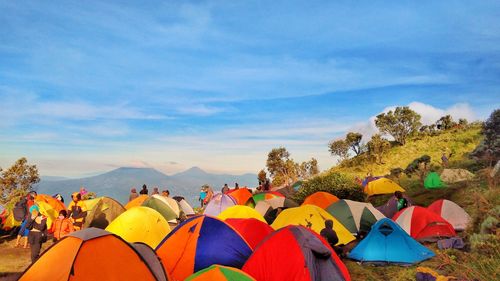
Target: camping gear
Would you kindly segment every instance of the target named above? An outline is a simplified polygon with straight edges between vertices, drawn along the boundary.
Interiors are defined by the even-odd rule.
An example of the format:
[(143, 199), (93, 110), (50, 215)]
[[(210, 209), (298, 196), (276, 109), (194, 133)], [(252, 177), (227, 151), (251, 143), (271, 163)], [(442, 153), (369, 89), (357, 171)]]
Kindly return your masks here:
[(409, 264), (417, 263), (435, 256), (434, 253), (419, 243), (407, 234), (401, 227), (391, 220), (387, 218), (383, 218), (373, 225), (371, 230), (367, 236), (360, 242), (356, 246), (348, 255), (349, 258), (362, 262), (380, 264), (386, 263)]
[(465, 230), (465, 229), (471, 220), (471, 218), (464, 209), (452, 201), (442, 199), (434, 202), (430, 205), (427, 209), (439, 215), (448, 222), (452, 225), (455, 230), (460, 231)]
[(434, 242), (438, 240), (442, 237), (452, 237), (456, 236), (453, 226), (440, 216), (423, 207), (413, 206), (404, 209), (397, 213), (393, 218), (394, 221), (412, 237), (419, 241), (427, 241)]
[(35, 203), (42, 201), (48, 204), (54, 209), (55, 209), (58, 214), (61, 210), (66, 210), (64, 203), (49, 195), (43, 194), (37, 194), (35, 198)]
[(326, 208), (326, 211), (334, 217), (347, 228), (350, 232), (354, 234), (359, 232), (368, 233), (370, 230), (372, 225), (381, 219), (386, 217), (384, 215), (369, 203), (360, 202), (349, 200), (340, 200), (332, 204)]
[(276, 218), (271, 226), (276, 230), (289, 225), (301, 225), (309, 228), (319, 234), (325, 226), (325, 220), (332, 220), (334, 224), (333, 228), (336, 232), (339, 239), (338, 244), (346, 244), (356, 239), (353, 235), (336, 219), (323, 209), (313, 205), (303, 205), (299, 207), (291, 208), (282, 211)]
[(236, 205), (236, 201), (230, 196), (222, 193), (218, 193), (213, 196), (213, 197), (208, 203), (204, 211), (204, 215), (216, 216), (218, 215), (227, 208)]
[(325, 209), (332, 204), (340, 200), (337, 196), (336, 196), (327, 192), (319, 191), (321, 192), (316, 192), (306, 197), (303, 203), (303, 205), (304, 205), (308, 204), (317, 206), (323, 209)]
[(254, 218), (259, 220), (265, 223), (266, 222), (263, 216), (254, 209), (250, 207), (241, 205), (236, 205), (226, 209), (217, 216), (220, 220), (225, 220), (229, 218)]
[(439, 274), (433, 270), (427, 267), (417, 267), (416, 280), (417, 281), (447, 281), (458, 280), (454, 277), (450, 276), (444, 276)]
[(195, 215), (194, 209), (192, 207), (184, 198), (179, 196), (174, 196), (176, 197), (173, 197), (177, 202), (181, 210), (186, 216), (190, 216)]
[(261, 215), (265, 216), (270, 209), (283, 208), (298, 207), (299, 205), (294, 201), (288, 198), (284, 197), (275, 197), (273, 198), (259, 201), (255, 206), (255, 210), (259, 212)]
[(437, 241), (438, 248), (441, 249), (447, 249), (451, 248), (458, 249), (463, 249), (465, 246), (465, 244), (461, 237), (453, 237), (452, 238), (446, 239), (442, 239)]
[(166, 269), (174, 280), (183, 280), (194, 273), (215, 264), (223, 265), (241, 268), (252, 252), (251, 248), (238, 232), (229, 225), (222, 221), (216, 218), (207, 216), (195, 216), (184, 221), (166, 236), (161, 243), (157, 246), (156, 251)]
[(99, 197), (94, 199), (83, 201), (86, 205), (87, 209), (87, 214), (83, 228), (94, 227), (105, 229), (109, 224), (111, 222), (126, 210), (119, 202), (109, 197)]
[(233, 227), (248, 243), (253, 250), (267, 235), (268, 235), (274, 231), (274, 229), (270, 227), (267, 223), (261, 221), (253, 218), (248, 218), (244, 219), (240, 218), (230, 218), (225, 220), (224, 220), (227, 224)]
[(444, 169), (441, 174), (440, 176), (441, 180), (447, 183), (452, 183), (464, 181), (473, 179), (474, 178), (474, 174), (464, 169)]
[(378, 176), (372, 177), (374, 176), (370, 176), (363, 179), (362, 184), (361, 182), (362, 187), (366, 187), (367, 184), (372, 181), (382, 178), (382, 176)]
[(235, 200), (236, 204), (241, 205), (245, 205), (247, 202), (252, 196), (252, 192), (247, 188), (243, 187), (244, 188), (235, 189), (231, 190), (228, 194), (230, 196)]
[(170, 227), (168, 223), (162, 215), (154, 209), (142, 206), (134, 207), (124, 212), (115, 219), (107, 226), (106, 230), (119, 236), (128, 242), (141, 242), (146, 244), (153, 248), (155, 248), (170, 231)]
[(145, 200), (142, 204), (142, 206), (151, 208), (155, 210), (161, 214), (168, 221), (177, 219), (180, 211), (176, 201), (172, 199), (174, 202), (167, 201), (166, 198), (160, 195), (153, 195)]
[(427, 189), (440, 189), (445, 187), (444, 183), (442, 182), (440, 177), (438, 173), (434, 172), (430, 172), (426, 177), (424, 181), (424, 187)]
[(41, 255), (39, 259), (28, 267), (19, 280), (24, 281), (42, 281), (49, 280), (53, 281), (66, 280), (150, 280), (165, 281), (169, 279), (160, 261), (152, 249), (144, 244), (129, 244), (118, 236), (97, 228), (87, 228), (68, 235), (52, 246)]
[(317, 234), (310, 230), (302, 226), (287, 226), (269, 235), (255, 250), (245, 264), (242, 270), (246, 272), (259, 281), (300, 280), (350, 280), (350, 276), (348, 270), (326, 241)]
[[(398, 200), (395, 196), (392, 196), (387, 202), (387, 203), (381, 206), (376, 207), (377, 211), (378, 210), (388, 218), (392, 218), (398, 211), (398, 206), (397, 208)], [(413, 206), (413, 202), (411, 198), (404, 194), (403, 193), (403, 198), (407, 199), (408, 207)]]
[(255, 279), (246, 273), (236, 268), (218, 265), (213, 265), (205, 269), (199, 271), (185, 279), (185, 281), (211, 281), (215, 280), (220, 281), (255, 281)]
[(396, 191), (406, 192), (403, 188), (393, 181), (387, 178), (379, 178), (368, 183), (364, 188), (364, 192), (369, 196), (383, 194), (392, 194)]
[(141, 206), (145, 200), (149, 198), (149, 196), (147, 195), (141, 194), (136, 198), (130, 201), (125, 205), (125, 209), (129, 209), (136, 206)]
[(274, 191), (267, 191), (265, 192), (261, 192), (253, 195), (252, 198), (254, 200), (249, 200), (247, 203), (248, 206), (254, 207), (259, 201), (266, 200), (274, 198), (279, 197), (285, 198), (285, 196), (278, 192)]

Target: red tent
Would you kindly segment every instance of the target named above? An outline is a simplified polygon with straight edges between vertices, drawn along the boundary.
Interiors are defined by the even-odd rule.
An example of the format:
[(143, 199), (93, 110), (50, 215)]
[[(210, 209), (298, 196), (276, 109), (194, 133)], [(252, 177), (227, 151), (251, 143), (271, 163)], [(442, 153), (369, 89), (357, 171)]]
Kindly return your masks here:
[(435, 241), (442, 237), (452, 237), (456, 235), (452, 225), (440, 216), (423, 207), (413, 206), (404, 209), (395, 214), (393, 220), (397, 223), (411, 236), (415, 239), (421, 241)]
[(257, 219), (251, 218), (231, 218), (224, 221), (230, 225), (237, 230), (240, 235), (248, 242), (252, 249), (255, 249), (258, 244), (267, 236), (274, 231), (269, 225)]
[(263, 241), (259, 245), (244, 265), (243, 270), (259, 281), (275, 281), (288, 280), (301, 281), (324, 280), (351, 280), (347, 269), (326, 241), (318, 235), (303, 226), (287, 226), (271, 234)]
[(248, 188), (244, 187), (243, 188), (235, 189), (230, 190), (228, 193), (229, 196), (233, 197), (238, 205), (245, 205), (250, 198), (252, 197), (252, 193)]

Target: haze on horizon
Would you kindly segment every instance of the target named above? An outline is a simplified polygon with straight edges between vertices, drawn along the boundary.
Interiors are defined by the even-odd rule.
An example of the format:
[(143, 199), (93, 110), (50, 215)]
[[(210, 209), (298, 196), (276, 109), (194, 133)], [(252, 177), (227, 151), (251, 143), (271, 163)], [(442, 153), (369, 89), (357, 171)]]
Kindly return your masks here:
[(41, 175), (78, 177), (108, 171), (118, 167), (153, 167), (169, 175), (197, 166), (208, 172), (240, 174), (264, 169), (268, 151), (283, 145), (297, 162), (316, 157), (322, 170), (336, 164), (336, 159), (329, 155), (327, 143), (351, 130), (359, 131), (367, 136), (375, 132), (371, 118), (381, 112), (396, 106), (408, 105), (423, 116), (424, 123), (432, 123), (445, 114), (470, 120), (484, 120), (500, 103), (500, 3), (496, 1), (397, 2), (388, 7), (367, 1), (358, 3), (321, 1), (284, 2), (182, 1), (153, 1), (146, 4), (135, 1), (94, 1), (78, 2), (56, 1), (0, 1), (0, 167), (6, 168), (23, 155), (39, 167)]

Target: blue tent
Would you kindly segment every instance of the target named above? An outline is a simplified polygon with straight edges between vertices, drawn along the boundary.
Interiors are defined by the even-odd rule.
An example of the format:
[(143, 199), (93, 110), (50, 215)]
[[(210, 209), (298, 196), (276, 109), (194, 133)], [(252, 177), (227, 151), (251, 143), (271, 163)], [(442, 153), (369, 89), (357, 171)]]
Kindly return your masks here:
[(434, 253), (409, 236), (401, 227), (391, 220), (387, 218), (383, 218), (373, 225), (371, 230), (365, 239), (360, 242), (350, 253), (348, 257), (352, 259), (370, 263), (387, 263), (410, 264), (417, 263), (435, 256)]

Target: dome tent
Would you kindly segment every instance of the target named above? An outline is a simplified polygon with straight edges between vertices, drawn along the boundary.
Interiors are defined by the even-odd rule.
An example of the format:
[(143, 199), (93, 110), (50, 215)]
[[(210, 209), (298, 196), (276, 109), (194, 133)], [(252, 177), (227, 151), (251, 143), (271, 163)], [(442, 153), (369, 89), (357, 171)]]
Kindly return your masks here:
[(246, 273), (236, 268), (218, 265), (213, 265), (205, 269), (199, 271), (188, 277), (185, 281), (214, 281), (212, 280), (223, 281), (254, 281), (256, 280)]
[(225, 219), (225, 222), (233, 227), (248, 243), (251, 247), (253, 249), (268, 235), (274, 231), (268, 224), (259, 220), (252, 218), (245, 219), (235, 218)]
[(236, 205), (236, 201), (230, 196), (225, 194), (220, 193), (216, 193), (213, 197), (208, 203), (204, 211), (204, 215), (216, 216), (229, 207)]
[(261, 221), (265, 223), (266, 222), (263, 216), (254, 209), (250, 207), (241, 205), (236, 205), (226, 209), (217, 216), (219, 219), (224, 220), (230, 218), (253, 218)]
[(441, 217), (425, 208), (417, 206), (412, 206), (399, 211), (393, 218), (394, 221), (413, 238), (419, 241), (435, 241), (442, 237), (450, 237), (457, 236), (451, 224)]
[(403, 188), (393, 181), (387, 178), (379, 178), (368, 183), (364, 188), (364, 192), (369, 196), (381, 194), (391, 194), (397, 191), (406, 192)]
[(411, 237), (397, 224), (388, 218), (385, 218), (380, 220), (374, 225), (369, 233), (348, 255), (349, 258), (363, 262), (376, 263), (414, 264), (433, 257), (434, 253), (419, 243)]
[(119, 202), (109, 197), (100, 197), (94, 199), (86, 200), (84, 201), (87, 206), (87, 214), (84, 225), (84, 228), (93, 227), (104, 229), (117, 217), (126, 210)]
[(440, 177), (438, 173), (434, 172), (430, 172), (426, 177), (424, 183), (424, 187), (427, 189), (440, 189), (445, 187), (444, 183), (442, 182)]
[(379, 220), (386, 217), (384, 215), (369, 203), (353, 201), (351, 200), (341, 200), (337, 202), (330, 205), (326, 210), (330, 214), (340, 221), (351, 233), (366, 232), (370, 232), (371, 226)]
[(317, 206), (323, 209), (325, 209), (332, 204), (340, 200), (337, 196), (336, 196), (327, 192), (319, 191), (321, 192), (316, 192), (306, 197), (303, 203), (303, 205), (304, 205), (308, 204)]
[(471, 220), (471, 218), (464, 209), (452, 201), (442, 199), (434, 202), (430, 205), (427, 209), (437, 214), (451, 224), (455, 230), (464, 230), (467, 226)]

